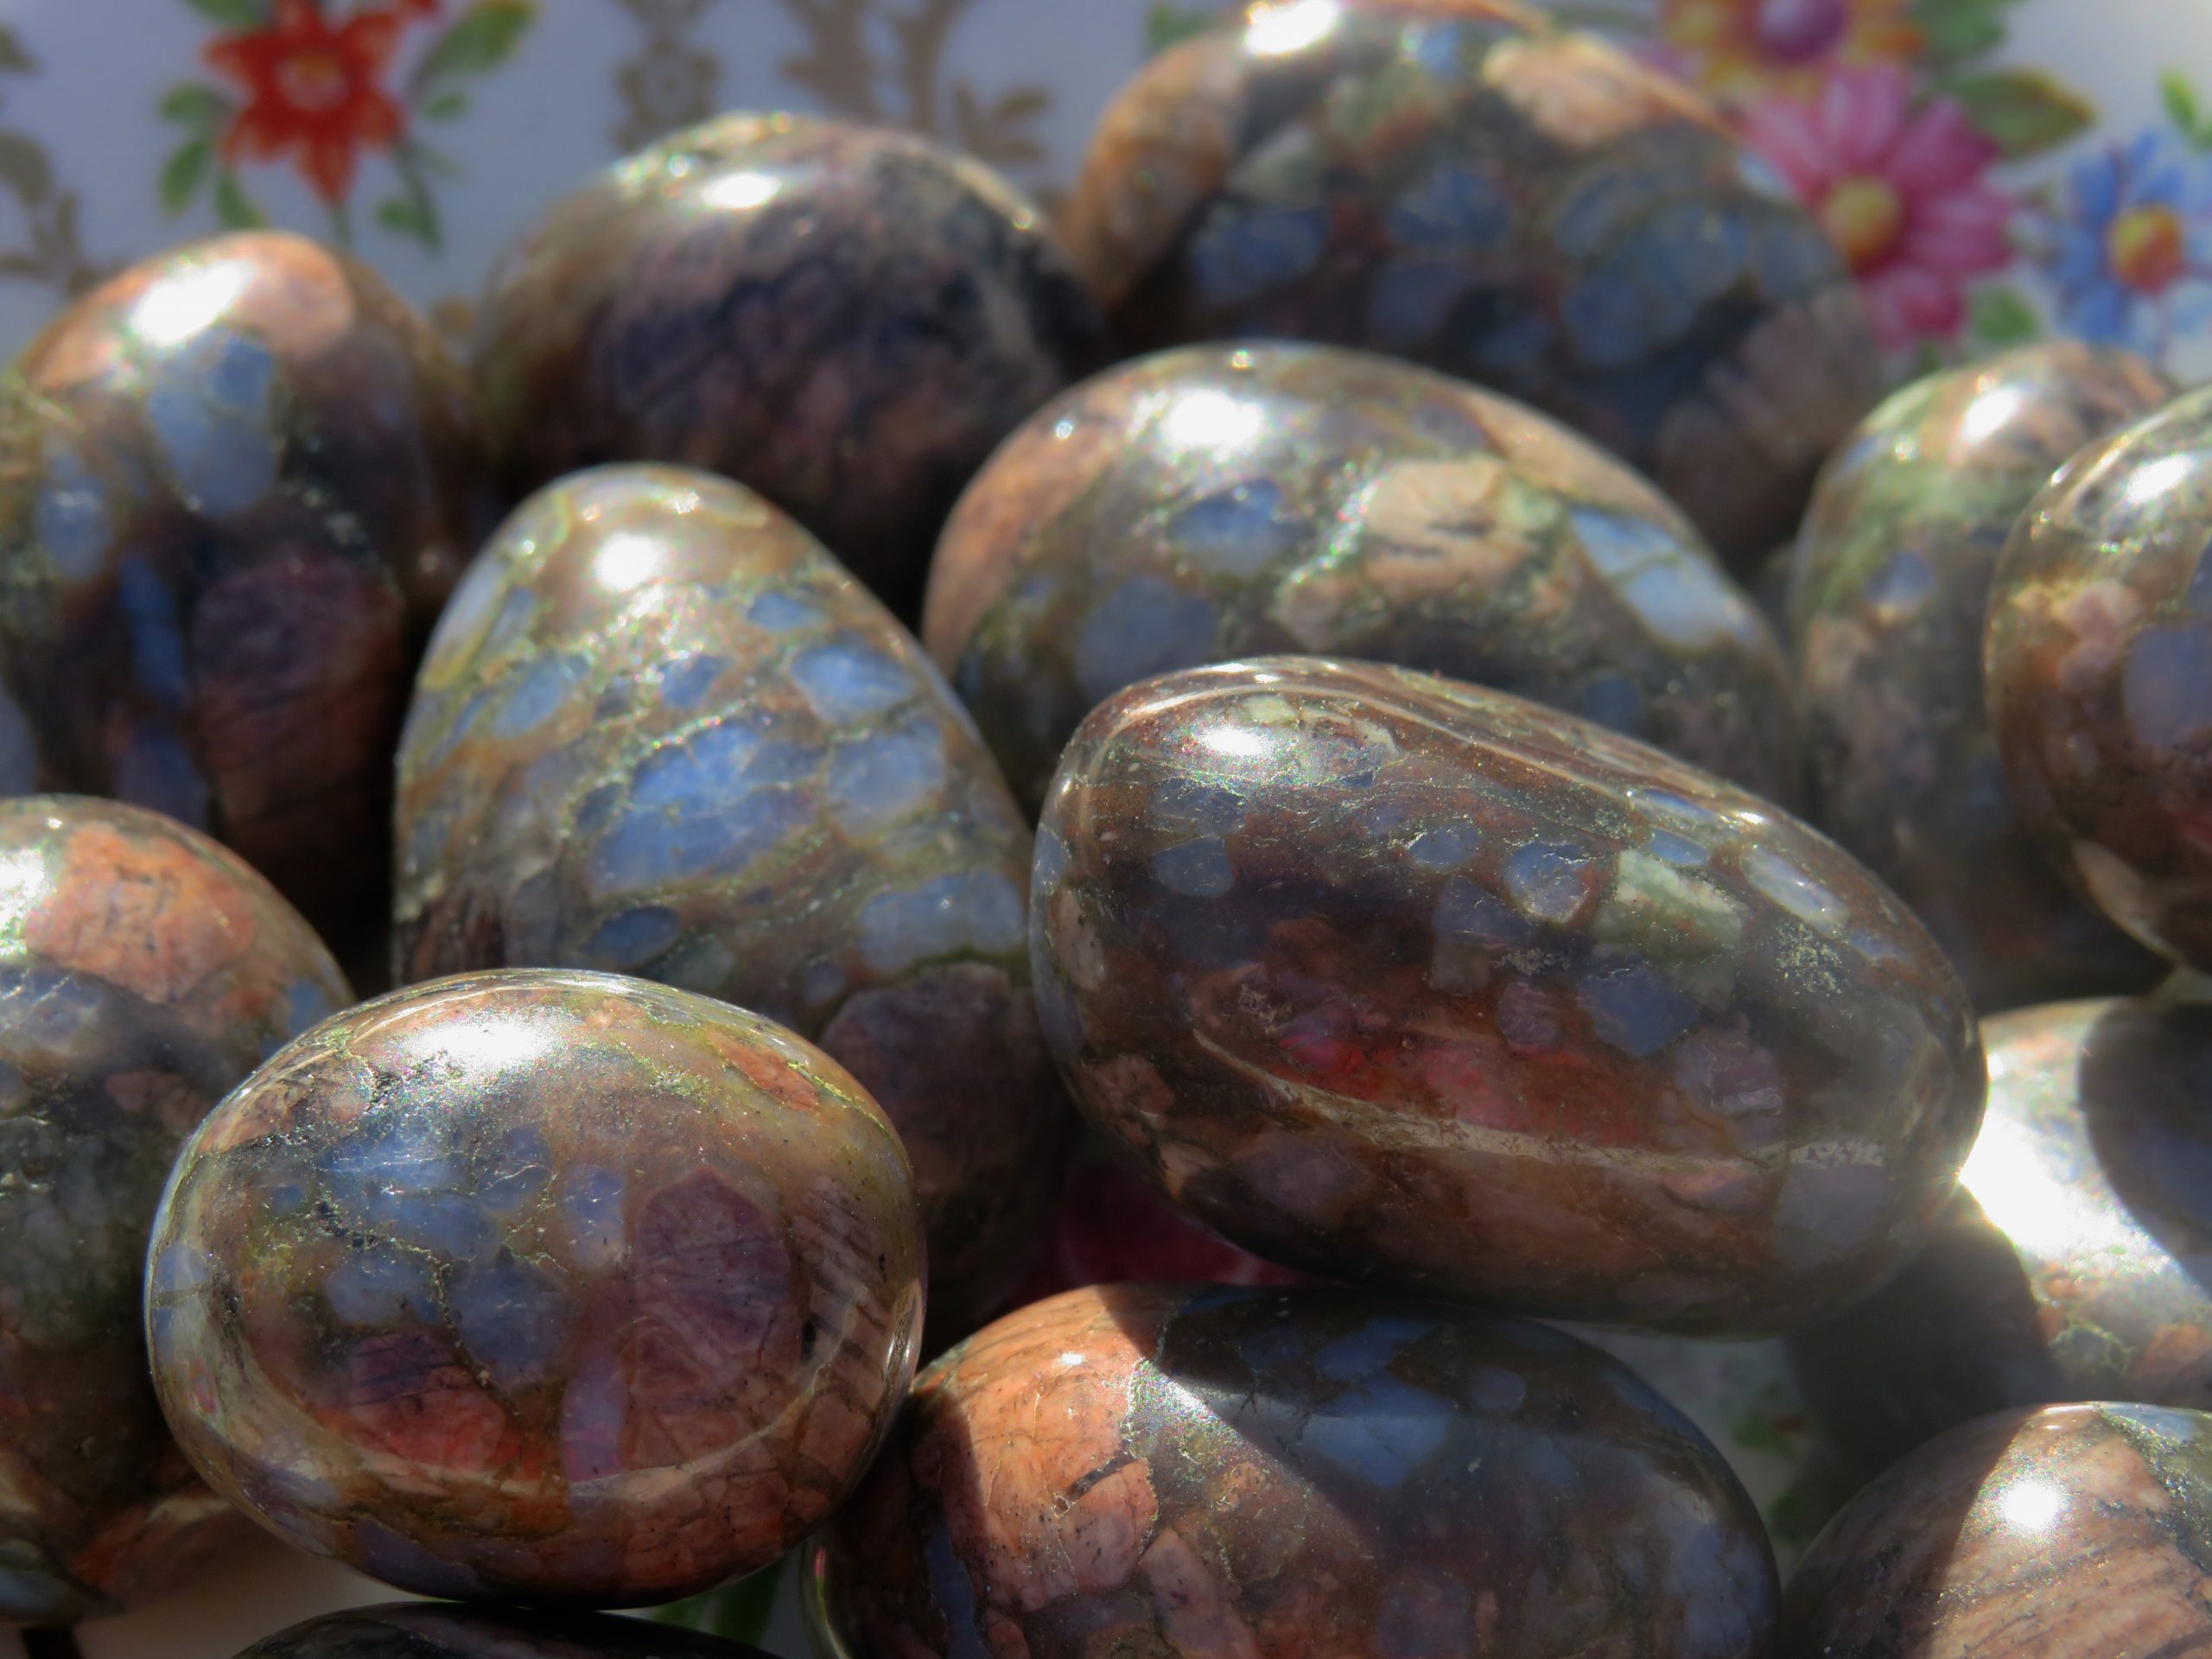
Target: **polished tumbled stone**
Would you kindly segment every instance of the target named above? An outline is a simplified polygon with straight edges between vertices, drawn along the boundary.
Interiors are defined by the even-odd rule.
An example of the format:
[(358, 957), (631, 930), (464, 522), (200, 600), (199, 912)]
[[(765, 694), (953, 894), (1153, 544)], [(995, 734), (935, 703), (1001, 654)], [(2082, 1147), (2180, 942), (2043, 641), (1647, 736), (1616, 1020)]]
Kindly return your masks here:
[(1789, 1586), (1775, 1659), (2178, 1659), (2212, 1644), (2212, 1417), (2200, 1413), (2124, 1404), (2077, 1404), (1980, 1419), (1933, 1442), (1860, 1493), (1817, 1541)]
[(567, 1612), (547, 1616), (418, 1601), (350, 1610), (315, 1618), (259, 1641), (237, 1656), (237, 1659), (765, 1659), (757, 1651), (737, 1643), (641, 1620)]
[(2172, 395), (2168, 379), (2132, 353), (2055, 340), (1931, 376), (1897, 394), (1869, 416), (1823, 471), (1789, 575), (1789, 601), (1816, 821), (1892, 886), (1929, 925), (1986, 1012), (2063, 997), (2148, 988), (2162, 971), (2158, 958), (2124, 936), (2066, 884), (2014, 813), (1984, 703), (1980, 650), (1993, 570), (2017, 518), (2057, 468), (2092, 440), (2155, 409)]
[(2109, 917), (2144, 942), (2197, 968), (2212, 967), (2212, 774), (2204, 747), (2212, 732), (2212, 390), (2199, 390), (2082, 452), (2038, 495), (2018, 521), (1993, 580), (1985, 652), (1985, 696), (2021, 821)]
[(206, 1548), (231, 1535), (232, 1512), (194, 1477), (165, 1428), (148, 1376), (142, 1312), (145, 1243), (162, 1185), (182, 1139), (234, 1084), (284, 1042), (353, 997), (329, 955), (299, 915), (232, 853), (165, 817), (118, 803), (50, 795), (0, 802), (0, 1622), (60, 1624), (114, 1611), (175, 1580)]
[(829, 1535), (820, 1584), (834, 1638), (860, 1659), (1056, 1658), (1139, 1652), (1165, 1659), (1494, 1652), (1535, 1659), (1620, 1652), (1664, 1659), (1734, 1659), (1764, 1651), (1775, 1607), (1774, 1569), (1756, 1511), (1714, 1451), (1679, 1413), (1617, 1363), (1551, 1329), (1422, 1302), (1342, 1291), (1121, 1285), (1075, 1292), (1024, 1309), (980, 1332), (925, 1371), (893, 1442)]
[(132, 267), (81, 298), (30, 342), (0, 393), (0, 641), (20, 723), (0, 711), (0, 752), (16, 753), (19, 724), (35, 734), (47, 785), (137, 802), (209, 832), (232, 847), (320, 923), (355, 922), (380, 906), (388, 845), (391, 763), (413, 655), (497, 508), (465, 381), (426, 325), (368, 267), (297, 236), (257, 232), (197, 243)]
[(1653, 477), (1741, 571), (1793, 532), (1816, 467), (1879, 392), (1881, 365), (1864, 308), (1820, 226), (1698, 94), (1590, 35), (1560, 29), (1514, 0), (1285, 0), (1252, 6), (1155, 57), (1107, 109), (1058, 228), (1124, 340), (1137, 348), (1243, 336), (1305, 338), (1384, 351), (1509, 393), (1562, 418)]
[(848, 1073), (782, 1028), (711, 999), (613, 975), (519, 969), (450, 978), (390, 995), (326, 1021), (276, 1056), (207, 1120), (181, 1155), (149, 1244), (148, 1326), (156, 1382), (177, 1439), (208, 1481), (289, 1541), (420, 1593), (623, 1606), (679, 1598), (767, 1563), (825, 1518), (864, 1470), (912, 1376), (922, 1310), (921, 1224), (905, 1158), (890, 1125)]
[(1336, 654), (1414, 667), (1525, 695), (1639, 737), (1786, 804), (1798, 793), (1799, 762), (1786, 665), (1764, 620), (1677, 510), (1624, 466), (1535, 411), (1399, 361), (1330, 347), (1255, 342), (1166, 351), (1097, 376), (1049, 403), (1008, 438), (962, 499), (932, 563), (923, 638), (971, 708), (1015, 788), (1033, 806), (1081, 717), (1103, 696), (1152, 674), (1272, 651)]
[(2125, 1399), (2200, 1409), (2212, 1408), (2212, 1006), (2163, 1001), (2094, 1001), (2016, 1010), (1984, 1024), (1990, 1084), (1986, 1116), (1953, 1209), (1904, 1274), (1871, 1299), (1791, 1338), (1809, 1399), (1839, 1443), (1869, 1475), (1943, 1430), (1995, 1409), (2082, 1400)]
[(1842, 1306), (1903, 1265), (1945, 1203), (1980, 1117), (1983, 1065), (1964, 988), (1910, 913), (1837, 847), (1763, 801), (1629, 740), (1533, 703), (1403, 670), (1281, 657), (1164, 677), (1124, 690), (1090, 715), (1067, 751), (1040, 828), (1031, 925), (1046, 1034), (1082, 1109), (1198, 1218), (1257, 1254), (1324, 1275), (1425, 1288), (1541, 1315), (1718, 1334), (1766, 1334)]
[(1002, 436), (1040, 402), (1106, 359), (1106, 336), (1094, 306), (1027, 200), (982, 163), (910, 135), (794, 116), (738, 114), (678, 133), (618, 164), (548, 211), (493, 269), (472, 365), (510, 488), (517, 496), (579, 466), (614, 460), (661, 461), (706, 467), (750, 485), (792, 513), (893, 607), (911, 615), (938, 528), (968, 478)]
[(1072, 1122), (1034, 1020), (1024, 923), (1031, 834), (971, 723), (907, 633), (794, 522), (737, 484), (690, 469), (633, 465), (594, 468), (539, 492), (494, 536), (456, 598), (425, 662), (399, 756), (396, 969), (401, 981), (498, 966), (575, 966), (625, 971), (722, 998), (789, 1025), (849, 1068), (899, 1128), (912, 1161), (931, 1237), (932, 1331), (963, 1335), (1005, 1296), (1046, 1219)]

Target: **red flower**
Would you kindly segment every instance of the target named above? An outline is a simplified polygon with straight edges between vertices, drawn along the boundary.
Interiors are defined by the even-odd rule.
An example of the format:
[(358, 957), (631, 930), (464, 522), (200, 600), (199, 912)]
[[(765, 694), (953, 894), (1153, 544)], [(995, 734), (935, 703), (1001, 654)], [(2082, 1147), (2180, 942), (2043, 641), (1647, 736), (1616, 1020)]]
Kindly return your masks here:
[[(206, 49), (208, 64), (245, 86), (249, 99), (224, 137), (226, 157), (267, 160), (297, 149), (305, 177), (326, 202), (340, 203), (351, 189), (358, 149), (389, 148), (403, 132), (403, 111), (378, 83), (395, 49), (404, 21), (397, 12), (364, 10), (334, 28), (324, 17), (318, 0), (277, 0), (271, 22), (264, 29), (218, 40)], [(435, 0), (401, 0), (410, 11), (435, 10)]]

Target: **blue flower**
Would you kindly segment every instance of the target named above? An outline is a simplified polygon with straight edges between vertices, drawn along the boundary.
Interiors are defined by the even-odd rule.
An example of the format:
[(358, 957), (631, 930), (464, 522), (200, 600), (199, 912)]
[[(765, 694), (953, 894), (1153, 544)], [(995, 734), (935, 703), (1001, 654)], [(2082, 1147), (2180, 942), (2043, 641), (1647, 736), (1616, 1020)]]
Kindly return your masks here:
[(2165, 132), (2152, 129), (2124, 146), (2113, 146), (2077, 163), (2067, 178), (2067, 216), (2052, 221), (2042, 261), (2057, 293), (2057, 317), (2067, 332), (2086, 340), (2164, 354), (2176, 334), (2212, 323), (2212, 164), (2183, 150)]

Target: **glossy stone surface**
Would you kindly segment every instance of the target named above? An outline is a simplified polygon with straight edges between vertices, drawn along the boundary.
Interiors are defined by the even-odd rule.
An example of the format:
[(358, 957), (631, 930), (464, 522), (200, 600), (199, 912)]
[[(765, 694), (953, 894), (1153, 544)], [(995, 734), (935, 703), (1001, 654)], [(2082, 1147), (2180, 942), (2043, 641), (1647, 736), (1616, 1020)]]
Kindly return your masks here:
[(1400, 362), (1332, 348), (1259, 343), (1167, 351), (1098, 376), (1049, 403), (1014, 433), (969, 487), (939, 543), (923, 632), (1026, 801), (1040, 802), (1062, 747), (1089, 709), (1127, 683), (1161, 672), (1273, 651), (1334, 654), (1412, 666), (1515, 692), (1598, 720), (1786, 803), (1796, 795), (1799, 764), (1785, 664), (1764, 623), (1680, 512), (1627, 468), (1535, 411)]
[(824, 1518), (863, 1470), (906, 1388), (921, 1317), (921, 1230), (904, 1156), (888, 1124), (849, 1075), (789, 1033), (731, 1006), (640, 981), (575, 972), (511, 970), (452, 978), (389, 995), (325, 1022), (277, 1056), (222, 1104), (186, 1147), (156, 1221), (149, 1253), (149, 1332), (156, 1386), (180, 1442), (208, 1481), (289, 1541), (420, 1593), (626, 1606), (672, 1599), (766, 1563)]
[(898, 1126), (912, 1158), (931, 1237), (932, 1327), (964, 1335), (1007, 1293), (1050, 1204), (1072, 1122), (1033, 1014), (1024, 923), (1031, 834), (965, 714), (902, 628), (791, 520), (736, 484), (690, 469), (629, 465), (592, 469), (539, 493), (494, 537), (455, 600), (425, 662), (399, 756), (396, 971), (401, 981), (496, 966), (575, 966), (629, 972), (733, 1001), (792, 1027), (849, 1067)]
[(2212, 967), (2212, 768), (2205, 761), (2212, 726), (2212, 390), (2201, 389), (2080, 453), (2038, 495), (2016, 526), (1993, 578), (1985, 648), (1986, 696), (1999, 751), (2022, 820), (2113, 921), (2143, 941), (2196, 968)]
[(495, 266), (480, 321), (472, 368), (514, 495), (581, 466), (616, 459), (684, 462), (726, 474), (759, 490), (798, 518), (893, 607), (912, 614), (937, 531), (964, 483), (1000, 439), (1040, 402), (1106, 359), (1106, 335), (1095, 308), (1026, 198), (982, 163), (908, 135), (782, 115), (729, 115), (673, 136), (615, 166), (550, 209)]
[(1910, 1268), (1871, 1300), (1791, 1339), (1809, 1398), (1841, 1446), (1871, 1474), (1945, 1429), (1999, 1408), (2115, 1397), (2200, 1409), (2212, 1407), (2212, 1006), (2112, 1000), (2019, 1009), (1984, 1024), (1991, 1081), (1986, 1116), (1953, 1210)]
[(236, 1659), (762, 1659), (755, 1649), (637, 1619), (580, 1614), (533, 1615), (509, 1611), (488, 1611), (450, 1604), (400, 1603), (333, 1613), (304, 1622), (255, 1643)]
[(75, 302), (30, 343), (0, 396), (0, 649), (49, 785), (131, 800), (215, 834), (321, 922), (350, 920), (382, 905), (392, 757), (412, 656), (495, 511), (483, 448), (463, 380), (426, 325), (367, 267), (296, 235), (253, 232), (197, 244), (134, 266)]
[(1986, 1418), (1948, 1433), (1861, 1492), (1817, 1541), (1789, 1588), (1777, 1659), (2091, 1659), (2179, 1656), (2212, 1646), (2212, 1422), (2204, 1414), (2131, 1405), (2083, 1404)]
[(297, 913), (232, 854), (170, 820), (119, 803), (50, 796), (0, 801), (0, 1623), (64, 1624), (106, 1612), (160, 1587), (230, 1531), (230, 1512), (197, 1481), (169, 1439), (149, 1381), (141, 1314), (145, 1243), (162, 1183), (182, 1138), (261, 1058), (351, 995), (330, 957)]
[(1046, 1035), (1081, 1107), (1200, 1220), (1263, 1256), (1328, 1276), (1416, 1287), (1544, 1316), (1717, 1334), (1766, 1334), (1843, 1305), (1900, 1266), (1944, 1202), (1980, 1119), (1983, 1064), (1962, 988), (1910, 914), (1839, 849), (1765, 803), (1618, 735), (1522, 701), (1402, 670), (1282, 657), (1166, 677), (1130, 688), (1090, 715), (1070, 747), (1042, 825), (1031, 913)]
[(1773, 1568), (1755, 1511), (1712, 1449), (1681, 1416), (1613, 1361), (1544, 1326), (1363, 1293), (1120, 1285), (1068, 1294), (997, 1322), (929, 1368), (884, 1458), (830, 1533), (823, 1568), (833, 1621), (861, 1659), (963, 1655), (1003, 1659), (1073, 1659), (1095, 1654), (1327, 1656), (1494, 1652), (1535, 1659), (1612, 1652), (1676, 1659), (1763, 1653), (1774, 1611)]
[(1559, 30), (1514, 0), (1287, 0), (1257, 5), (1154, 59), (1106, 110), (1059, 229), (1122, 337), (1137, 348), (1245, 335), (1313, 339), (1382, 350), (1509, 393), (1552, 413), (1630, 461), (1682, 506), (1739, 570), (1792, 533), (1817, 466), (1879, 392), (1879, 359), (1863, 308), (1821, 228), (1696, 94), (1590, 35)]
[(1916, 908), (1985, 1009), (2150, 987), (2163, 966), (2070, 891), (2014, 814), (1984, 702), (1980, 649), (1993, 574), (2015, 520), (2059, 466), (2091, 441), (2156, 409), (2173, 394), (2168, 379), (2133, 353), (2059, 340), (1921, 379), (1872, 413), (1822, 473), (1793, 564), (1789, 601), (1817, 820)]

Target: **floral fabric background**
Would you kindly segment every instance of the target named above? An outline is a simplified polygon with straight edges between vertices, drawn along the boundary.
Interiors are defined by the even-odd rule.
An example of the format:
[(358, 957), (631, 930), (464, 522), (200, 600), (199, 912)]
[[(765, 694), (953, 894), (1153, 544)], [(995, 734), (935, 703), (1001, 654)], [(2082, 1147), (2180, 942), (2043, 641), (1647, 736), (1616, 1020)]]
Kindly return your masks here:
[[(349, 243), (459, 336), (483, 270), (519, 225), (582, 174), (667, 130), (725, 107), (792, 106), (918, 127), (984, 156), (1049, 201), (1073, 169), (1096, 111), (1145, 54), (1218, 8), (1155, 0), (0, 0), (0, 347), (16, 348), (65, 296), (162, 244), (226, 226), (279, 222)], [(1610, 31), (1724, 100), (1763, 154), (1814, 208), (1862, 280), (1885, 343), (1907, 365), (2060, 331), (2139, 346), (2190, 377), (2212, 372), (2212, 6), (2204, 0), (1554, 0), (1560, 16)]]

